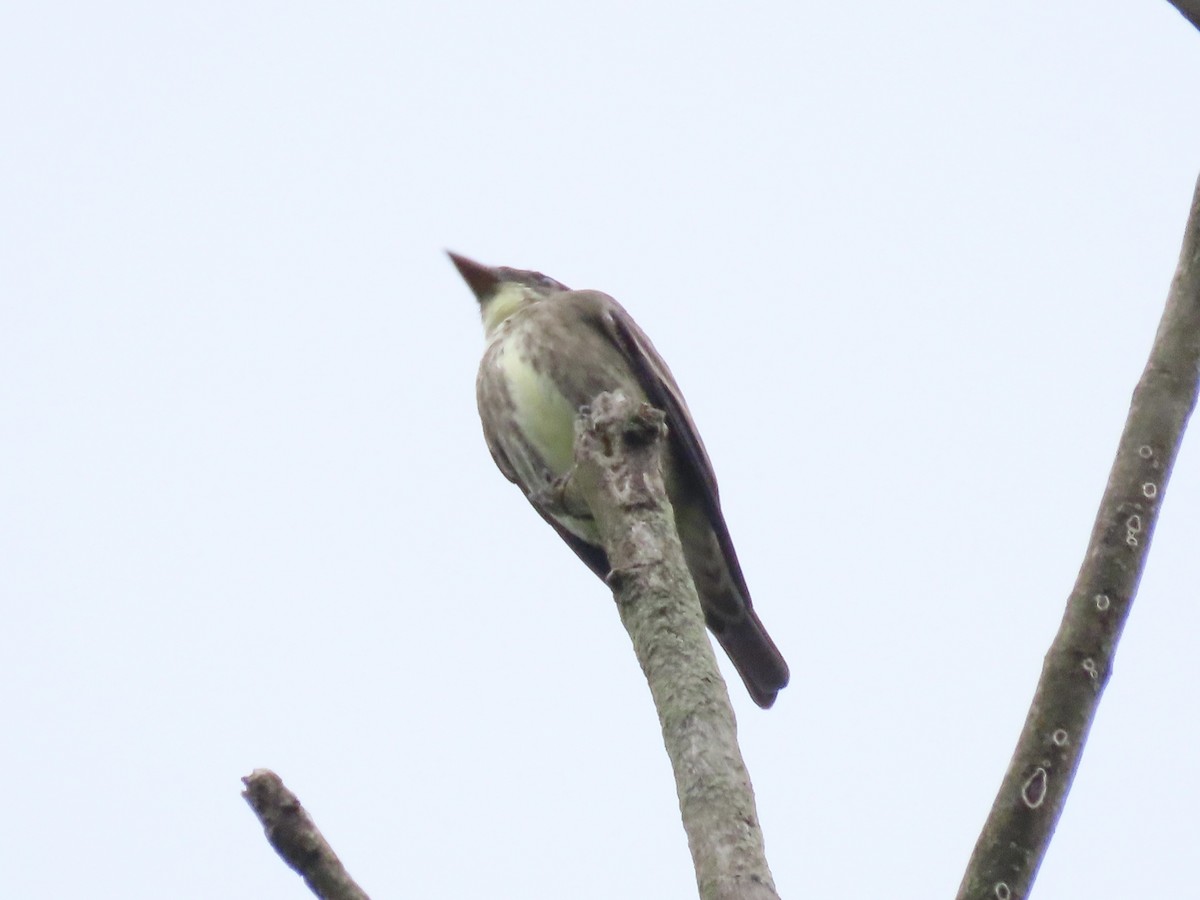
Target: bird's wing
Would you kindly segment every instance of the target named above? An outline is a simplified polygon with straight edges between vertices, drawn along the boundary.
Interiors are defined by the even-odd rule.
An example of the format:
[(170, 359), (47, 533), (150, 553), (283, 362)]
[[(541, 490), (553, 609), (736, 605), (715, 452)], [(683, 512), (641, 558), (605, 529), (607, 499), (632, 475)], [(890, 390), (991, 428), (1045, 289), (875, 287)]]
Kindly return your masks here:
[(596, 291), (573, 292), (579, 303), (589, 309), (588, 319), (623, 355), (652, 405), (662, 410), (666, 416), (670, 440), (682, 469), (678, 476), (689, 480), (703, 500), (709, 520), (743, 600), (749, 605), (749, 593), (720, 507), (718, 487), (712, 464), (680, 389), (667, 365), (648, 337), (619, 303), (607, 295)]
[(719, 512), (717, 483), (712, 465), (681, 391), (667, 365), (649, 338), (619, 303), (607, 295), (596, 291), (573, 292), (589, 310), (588, 320), (613, 344), (619, 349), (652, 404), (664, 412), (671, 430), (671, 436), (690, 475), (698, 481), (715, 512)]
[(552, 526), (562, 539), (593, 572), (603, 580), (607, 579), (611, 568), (605, 552), (601, 546), (588, 543), (566, 528), (539, 504), (531, 500), (531, 504), (543, 519)]
[[(602, 579), (607, 578), (610, 566), (603, 548), (586, 542), (563, 525), (529, 493), (529, 488), (521, 483), (516, 467), (510, 459), (502, 443), (495, 436), (501, 433), (501, 423), (490, 423), (485, 420), (484, 437), (491, 455), (498, 468), (507, 479), (520, 487), (535, 510), (559, 535), (562, 539), (593, 572)], [(481, 418), (496, 414), (498, 410), (506, 410), (507, 398), (490, 393), (496, 388), (492, 381), (480, 377), (477, 381), (478, 398)]]

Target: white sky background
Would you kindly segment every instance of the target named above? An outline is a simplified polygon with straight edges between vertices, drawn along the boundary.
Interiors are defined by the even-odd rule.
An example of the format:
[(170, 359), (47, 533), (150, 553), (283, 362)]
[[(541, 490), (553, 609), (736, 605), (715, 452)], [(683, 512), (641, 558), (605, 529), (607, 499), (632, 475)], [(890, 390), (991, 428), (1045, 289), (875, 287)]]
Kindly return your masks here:
[[(683, 386), (720, 476), (726, 513), (759, 611), (792, 665), (793, 682), (767, 714), (730, 682), (777, 884), (784, 897), (952, 897), (1001, 777), (1079, 564), (1125, 415), (1164, 303), (1200, 158), (1200, 35), (1165, 3), (1027, 3), (509, 4), (45, 4), (8, 7), (0, 34), (0, 703), (0, 860), (7, 897), (304, 898), (308, 890), (270, 851), (240, 793), (242, 774), (272, 766), (298, 794), (373, 897), (694, 897), (694, 880), (652, 705), (607, 592), (495, 470), (479, 432), (473, 385), (482, 339), (474, 300), (442, 253), (443, 247), (613, 293), (652, 335)], [(1193, 433), (1184, 446), (1113, 677), (1036, 893), (1048, 899), (1183, 895), (1194, 888), (1198, 823), (1200, 458)]]

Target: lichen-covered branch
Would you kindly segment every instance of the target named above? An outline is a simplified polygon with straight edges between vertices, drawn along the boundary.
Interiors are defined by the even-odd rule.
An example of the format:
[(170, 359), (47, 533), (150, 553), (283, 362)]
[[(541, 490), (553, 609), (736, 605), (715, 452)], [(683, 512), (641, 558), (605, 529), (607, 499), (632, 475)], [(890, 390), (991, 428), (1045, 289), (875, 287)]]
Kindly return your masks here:
[(1132, 403), (1084, 559), (1059, 630), (1045, 658), (1042, 674), (1018, 743), (959, 890), (959, 900), (1017, 900), (1027, 897), (1058, 821), (1113, 662), (1115, 651), (1141, 577), (1169, 477), (1190, 415), (1196, 403), (1200, 365), (1200, 185), (1198, 181), (1185, 233), (1180, 259), (1147, 366), (1133, 394)]
[(242, 779), (245, 786), (243, 795), (262, 823), (269, 842), (283, 860), (302, 877), (314, 894), (323, 900), (369, 900), (367, 894), (354, 882), (295, 795), (286, 788), (278, 775), (268, 769), (258, 769)]
[(701, 607), (685, 562), (663, 482), (661, 461), (665, 432), (662, 413), (619, 394), (602, 394), (576, 423), (576, 465), (568, 489), (582, 496), (596, 520), (612, 570), (610, 581), (621, 617), (650, 686), (675, 776), (682, 815), (702, 900), (778, 900), (766, 859), (750, 780), (737, 743), (734, 714), (706, 632)]

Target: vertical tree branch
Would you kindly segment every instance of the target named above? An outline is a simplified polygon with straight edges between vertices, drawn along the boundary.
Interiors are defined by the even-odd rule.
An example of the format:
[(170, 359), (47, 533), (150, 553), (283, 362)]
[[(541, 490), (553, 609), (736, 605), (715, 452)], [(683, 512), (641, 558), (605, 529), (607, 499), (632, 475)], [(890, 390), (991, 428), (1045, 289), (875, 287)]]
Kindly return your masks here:
[(269, 842), (283, 860), (302, 877), (314, 894), (323, 900), (370, 900), (345, 870), (336, 854), (317, 828), (294, 794), (286, 788), (278, 775), (268, 769), (257, 769), (242, 780), (245, 785), (243, 796), (261, 821)]
[(576, 466), (567, 489), (582, 498), (594, 516), (613, 571), (609, 579), (621, 617), (650, 686), (674, 772), (682, 816), (696, 872), (700, 896), (706, 900), (778, 900), (766, 859), (750, 780), (737, 743), (735, 718), (706, 633), (701, 607), (685, 562), (663, 482), (661, 461), (665, 432), (662, 413), (619, 394), (602, 394), (576, 423)]
[(1142, 573), (1168, 480), (1190, 415), (1196, 403), (1200, 365), (1200, 185), (1198, 181), (1186, 227), (1179, 263), (1146, 368), (1133, 394), (1132, 403), (1084, 560), (1059, 630), (1047, 654), (1028, 716), (999, 792), (969, 862), (957, 897), (1014, 900), (1027, 897), (1059, 818), (1113, 662), (1115, 651)]

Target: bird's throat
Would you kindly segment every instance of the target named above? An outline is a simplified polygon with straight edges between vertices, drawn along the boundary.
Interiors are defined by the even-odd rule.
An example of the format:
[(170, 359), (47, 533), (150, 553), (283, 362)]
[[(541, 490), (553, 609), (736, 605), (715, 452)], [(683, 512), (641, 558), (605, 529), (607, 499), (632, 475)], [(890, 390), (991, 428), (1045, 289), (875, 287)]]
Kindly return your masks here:
[(481, 310), (485, 334), (489, 339), (498, 327), (517, 311), (529, 303), (536, 302), (524, 286), (514, 283), (505, 283), (483, 305)]

